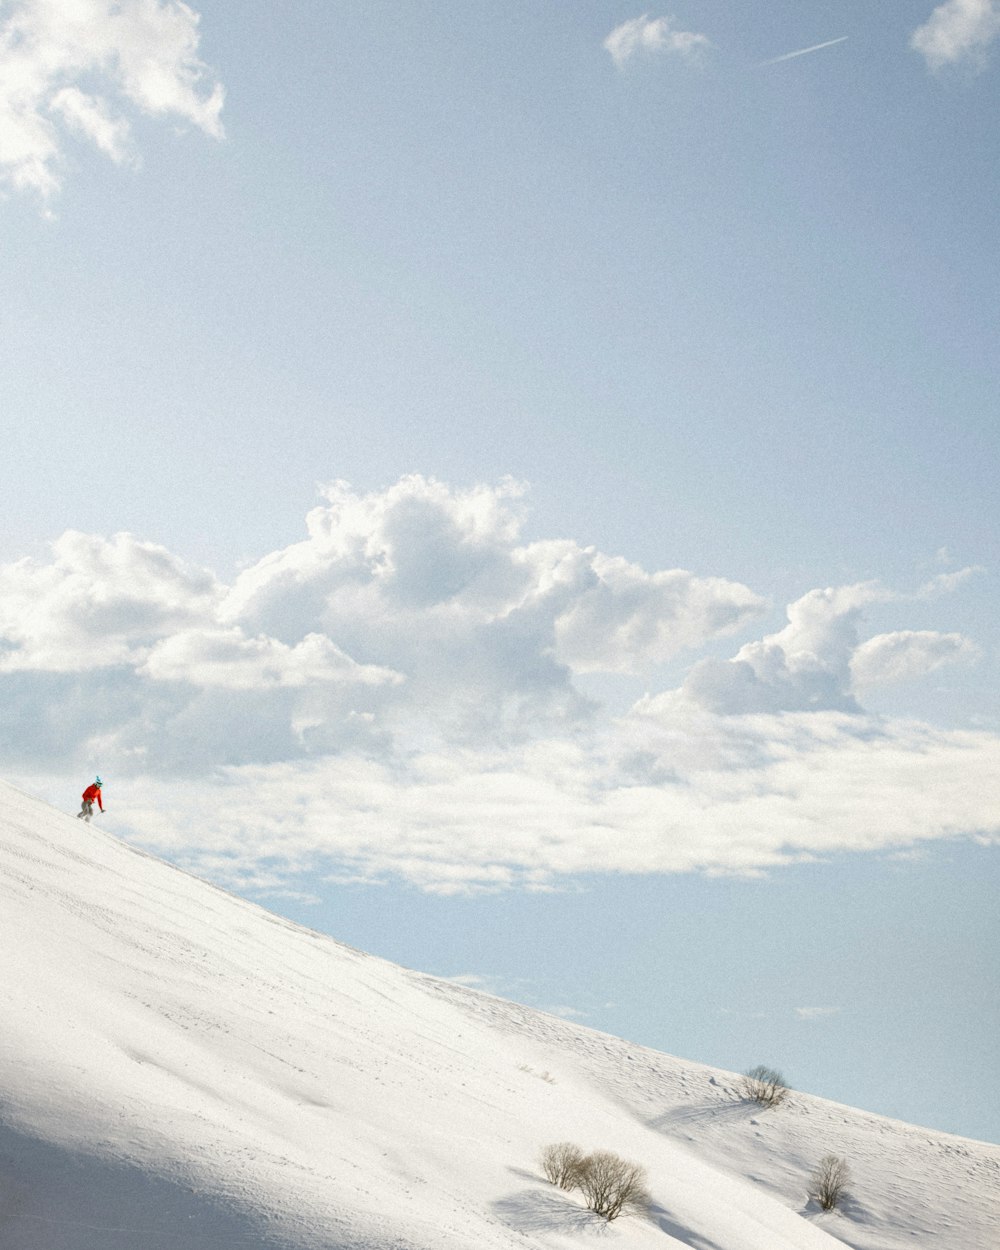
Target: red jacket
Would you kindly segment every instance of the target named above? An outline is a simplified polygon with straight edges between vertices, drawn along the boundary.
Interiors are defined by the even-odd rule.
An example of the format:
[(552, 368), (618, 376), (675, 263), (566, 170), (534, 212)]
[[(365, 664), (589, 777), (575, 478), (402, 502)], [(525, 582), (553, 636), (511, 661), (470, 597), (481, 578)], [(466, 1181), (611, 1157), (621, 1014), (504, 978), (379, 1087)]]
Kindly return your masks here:
[(101, 795), (101, 788), (92, 783), (85, 790), (82, 795), (83, 800), (92, 802), (96, 799), (100, 810), (103, 812), (103, 805)]

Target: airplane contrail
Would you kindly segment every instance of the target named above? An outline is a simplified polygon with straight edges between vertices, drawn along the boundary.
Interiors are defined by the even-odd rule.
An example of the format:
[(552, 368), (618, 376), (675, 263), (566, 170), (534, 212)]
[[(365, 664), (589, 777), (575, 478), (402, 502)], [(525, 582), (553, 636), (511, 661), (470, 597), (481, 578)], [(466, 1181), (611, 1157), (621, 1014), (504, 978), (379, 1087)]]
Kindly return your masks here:
[(782, 55), (761, 63), (759, 67), (763, 67), (771, 65), (811, 53), (821, 49), (826, 48), (845, 41), (850, 37), (843, 36)]

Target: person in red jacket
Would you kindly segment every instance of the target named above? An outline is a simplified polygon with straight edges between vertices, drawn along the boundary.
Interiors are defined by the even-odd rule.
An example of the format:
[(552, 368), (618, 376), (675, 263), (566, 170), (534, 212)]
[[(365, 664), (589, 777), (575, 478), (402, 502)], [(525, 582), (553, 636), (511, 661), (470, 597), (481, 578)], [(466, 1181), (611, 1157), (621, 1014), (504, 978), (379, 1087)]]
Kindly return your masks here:
[(90, 822), (93, 812), (93, 806), (95, 799), (100, 810), (103, 814), (102, 791), (102, 782), (99, 775), (93, 783), (86, 788), (82, 795), (82, 806), (77, 818), (83, 818), (86, 822)]

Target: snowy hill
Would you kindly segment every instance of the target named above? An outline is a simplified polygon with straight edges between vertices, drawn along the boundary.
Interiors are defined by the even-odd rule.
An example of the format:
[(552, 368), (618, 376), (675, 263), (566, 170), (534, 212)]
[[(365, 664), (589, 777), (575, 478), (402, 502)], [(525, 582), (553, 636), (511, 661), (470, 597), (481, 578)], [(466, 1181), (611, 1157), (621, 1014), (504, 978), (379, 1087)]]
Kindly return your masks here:
[[(997, 1250), (1000, 1221), (1000, 1148), (923, 1130), (797, 1093), (780, 1109), (762, 1112), (737, 1100), (733, 1075), (680, 1060), (383, 962), (277, 918), (5, 786), (0, 791), (0, 1233), (3, 1250), (222, 1250), (227, 1247), (305, 1250), (554, 1250), (596, 1243), (638, 1250), (829, 1250), (845, 1242), (862, 1250)], [(562, 1139), (615, 1151), (647, 1167), (654, 1201), (649, 1220), (626, 1216), (608, 1226), (538, 1175), (539, 1148)], [(820, 1214), (805, 1201), (806, 1178), (820, 1156), (846, 1156), (856, 1177), (843, 1213)]]

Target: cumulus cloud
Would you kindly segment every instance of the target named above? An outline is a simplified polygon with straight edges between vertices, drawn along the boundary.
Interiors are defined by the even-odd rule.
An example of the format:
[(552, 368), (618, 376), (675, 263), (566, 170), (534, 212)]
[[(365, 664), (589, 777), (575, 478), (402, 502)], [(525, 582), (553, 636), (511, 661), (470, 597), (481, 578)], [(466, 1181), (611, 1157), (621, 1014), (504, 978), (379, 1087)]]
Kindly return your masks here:
[(0, 673), (27, 670), (76, 673), (141, 661), (149, 648), (164, 635), (209, 617), (221, 594), (214, 576), (171, 555), (165, 548), (120, 533), (109, 539), (68, 531), (52, 545), (52, 561), (46, 564), (27, 559), (0, 568)]
[(851, 688), (851, 660), (859, 641), (859, 624), (863, 607), (888, 596), (873, 582), (844, 587), (812, 590), (787, 608), (788, 623), (782, 631), (745, 645), (731, 661), (707, 660), (695, 666), (684, 684), (683, 693), (688, 699), (712, 712), (724, 714), (820, 710), (857, 710)]
[(120, 750), (154, 766), (210, 769), (219, 752), (245, 762), (304, 757), (332, 749), (382, 745), (388, 737), (499, 743), (584, 724), (594, 709), (573, 683), (575, 672), (635, 672), (741, 625), (762, 609), (763, 601), (742, 585), (678, 570), (651, 572), (567, 541), (523, 543), (523, 490), (512, 482), (459, 490), (413, 475), (383, 491), (361, 494), (337, 482), (308, 517), (306, 540), (268, 555), (224, 587), (213, 575), (127, 534), (107, 539), (69, 532), (54, 544), (51, 562), (23, 561), (0, 569), (0, 674), (66, 673), (66, 682), (48, 684), (49, 697), (75, 702), (89, 672), (117, 669), (112, 683), (134, 712), (118, 707)]
[(68, 130), (88, 141), (117, 163), (135, 160), (130, 121), (123, 110), (132, 109), (149, 116), (168, 116), (187, 122), (216, 139), (222, 136), (223, 89), (199, 57), (199, 15), (180, 0), (7, 0), (0, 28), (0, 179), (12, 187), (49, 197), (61, 186), (64, 132)]
[(711, 43), (704, 34), (678, 30), (673, 26), (674, 19), (669, 17), (650, 18), (648, 14), (624, 22), (609, 34), (603, 44), (617, 67), (621, 68), (636, 55), (673, 55), (691, 59), (702, 53)]
[(987, 50), (1000, 34), (1000, 6), (996, 0), (948, 0), (933, 10), (929, 20), (914, 32), (911, 39), (911, 46), (923, 56), (929, 68), (936, 71), (950, 64), (967, 63), (979, 69), (984, 63)]
[(962, 570), (927, 583), (910, 596), (870, 583), (811, 591), (787, 608), (788, 625), (779, 632), (743, 646), (732, 660), (707, 659), (693, 666), (681, 693), (692, 702), (717, 714), (822, 710), (860, 711), (856, 696), (861, 688), (919, 677), (947, 664), (975, 660), (979, 650), (960, 634), (904, 630), (879, 635), (862, 641), (860, 634), (864, 608), (873, 603), (905, 602), (934, 597), (960, 585), (973, 570)]
[(565, 557), (577, 566), (570, 577), (576, 592), (555, 621), (556, 653), (575, 671), (639, 672), (649, 664), (668, 660), (685, 648), (699, 645), (707, 638), (735, 631), (763, 609), (763, 600), (747, 588), (721, 579), (697, 578), (682, 569), (649, 574), (627, 561), (577, 549)]
[[(430, 891), (549, 889), (574, 875), (606, 871), (756, 873), (784, 863), (848, 850), (900, 852), (933, 839), (1000, 832), (1000, 737), (989, 732), (958, 732), (868, 714), (860, 701), (866, 688), (976, 657), (972, 643), (956, 633), (905, 629), (866, 635), (865, 610), (927, 612), (932, 599), (867, 583), (808, 591), (788, 607), (785, 627), (734, 647), (732, 659), (699, 659), (700, 650), (752, 624), (766, 604), (742, 584), (674, 569), (652, 570), (565, 539), (527, 540), (524, 491), (513, 482), (459, 489), (413, 475), (369, 494), (336, 482), (308, 517), (305, 539), (264, 556), (226, 585), (212, 573), (134, 536), (63, 535), (47, 558), (0, 566), (0, 731), (8, 764), (23, 777), (96, 766), (115, 788), (119, 829), (237, 888), (308, 892), (303, 873), (359, 882), (402, 878)], [(681, 656), (692, 666), (677, 688), (653, 690), (615, 719), (578, 688), (584, 673), (653, 674), (664, 660)]]
[(240, 575), (222, 606), (222, 615), (289, 642), (309, 631), (326, 632), (359, 661), (397, 668), (408, 676), (408, 696), (417, 707), (433, 706), (465, 736), (474, 724), (503, 735), (521, 723), (533, 726), (585, 713), (585, 702), (571, 683), (574, 672), (638, 672), (748, 622), (764, 608), (763, 599), (741, 584), (675, 570), (651, 572), (567, 540), (523, 542), (523, 490), (511, 482), (459, 491), (414, 475), (382, 492), (359, 495), (340, 482), (327, 489), (326, 502), (308, 515), (308, 540), (272, 554)]

